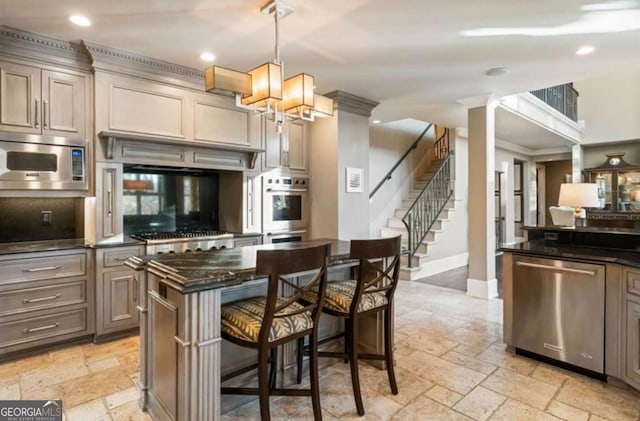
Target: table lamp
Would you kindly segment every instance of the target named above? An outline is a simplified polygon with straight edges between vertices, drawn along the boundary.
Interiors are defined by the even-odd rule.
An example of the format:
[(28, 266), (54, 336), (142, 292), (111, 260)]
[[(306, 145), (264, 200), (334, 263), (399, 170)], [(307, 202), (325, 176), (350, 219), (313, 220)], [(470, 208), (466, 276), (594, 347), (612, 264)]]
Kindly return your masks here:
[(582, 207), (600, 207), (600, 202), (598, 196), (598, 188), (596, 183), (561, 183), (558, 204), (560, 206), (566, 206), (573, 207), (574, 209), (576, 221), (582, 218)]

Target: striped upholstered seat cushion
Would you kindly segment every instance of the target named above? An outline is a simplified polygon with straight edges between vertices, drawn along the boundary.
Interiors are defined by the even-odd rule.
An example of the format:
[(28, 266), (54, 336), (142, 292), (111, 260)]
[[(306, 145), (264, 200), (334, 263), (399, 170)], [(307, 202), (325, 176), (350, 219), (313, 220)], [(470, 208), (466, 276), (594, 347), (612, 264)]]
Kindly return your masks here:
[[(257, 342), (264, 315), (266, 302), (266, 297), (254, 297), (248, 299), (223, 305), (221, 310), (222, 322), (222, 333), (246, 341)], [(312, 328), (313, 322), (309, 311), (285, 317), (274, 317), (272, 327), (269, 333), (269, 343), (283, 338)], [(278, 314), (287, 314), (303, 308), (299, 303), (293, 303), (283, 310)], [(279, 305), (283, 299), (279, 299)]]
[[(349, 281), (329, 282), (327, 285), (324, 307), (334, 311), (345, 313), (349, 312), (351, 303), (356, 289), (357, 281), (353, 280), (347, 280)], [(367, 311), (387, 304), (387, 298), (384, 292), (374, 292), (376, 293), (363, 294), (357, 310), (359, 312)]]

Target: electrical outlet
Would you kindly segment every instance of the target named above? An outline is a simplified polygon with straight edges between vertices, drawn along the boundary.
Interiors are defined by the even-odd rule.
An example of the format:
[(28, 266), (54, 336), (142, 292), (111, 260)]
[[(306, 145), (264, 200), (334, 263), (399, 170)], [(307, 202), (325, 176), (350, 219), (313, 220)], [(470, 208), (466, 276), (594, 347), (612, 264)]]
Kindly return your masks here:
[(50, 226), (52, 222), (52, 211), (41, 211), (41, 225), (44, 226)]

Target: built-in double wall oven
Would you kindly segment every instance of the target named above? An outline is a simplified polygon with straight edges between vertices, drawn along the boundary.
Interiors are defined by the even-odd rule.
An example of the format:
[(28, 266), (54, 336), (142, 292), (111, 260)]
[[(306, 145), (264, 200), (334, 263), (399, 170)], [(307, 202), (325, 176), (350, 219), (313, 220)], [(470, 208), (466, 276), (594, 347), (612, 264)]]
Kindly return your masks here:
[(300, 177), (285, 177), (264, 175), (263, 180), (263, 231), (265, 235), (264, 242), (271, 243), (293, 241), (301, 241), (307, 239), (307, 230), (309, 222), (309, 198), (308, 194), (309, 184), (308, 178)]

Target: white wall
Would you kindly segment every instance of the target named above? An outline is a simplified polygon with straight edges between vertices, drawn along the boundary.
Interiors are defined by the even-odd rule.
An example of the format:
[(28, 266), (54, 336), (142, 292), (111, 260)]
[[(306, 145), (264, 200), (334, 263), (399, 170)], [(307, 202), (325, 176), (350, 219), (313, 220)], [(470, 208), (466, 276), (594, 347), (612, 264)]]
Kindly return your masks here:
[[(381, 228), (387, 225), (388, 218), (392, 217), (395, 209), (400, 208), (402, 199), (406, 197), (413, 178), (414, 171), (421, 160), (433, 145), (433, 128), (418, 144), (418, 148), (412, 151), (402, 164), (395, 170), (393, 176), (379, 189), (369, 203), (370, 217), (369, 233), (372, 238), (379, 237)], [(414, 142), (418, 136), (413, 132), (407, 132), (394, 127), (382, 126), (371, 126), (369, 132), (370, 139), (369, 160), (369, 191), (373, 190), (386, 174), (398, 161), (406, 151)]]
[(617, 141), (633, 139), (640, 139), (640, 68), (619, 70), (613, 74), (587, 80), (574, 82), (574, 86), (579, 93), (578, 104), (578, 118), (585, 121), (585, 126), (583, 134), (583, 143)]

